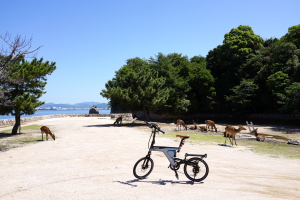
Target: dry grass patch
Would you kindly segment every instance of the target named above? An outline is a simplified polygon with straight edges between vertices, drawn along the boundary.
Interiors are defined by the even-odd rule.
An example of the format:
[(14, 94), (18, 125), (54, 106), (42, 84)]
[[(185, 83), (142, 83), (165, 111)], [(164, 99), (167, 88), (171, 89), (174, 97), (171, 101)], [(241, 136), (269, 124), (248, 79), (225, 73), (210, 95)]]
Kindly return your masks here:
[[(300, 140), (300, 134), (296, 133), (292, 134), (287, 130), (282, 129), (281, 132), (272, 132), (272, 134), (266, 134), (267, 136), (270, 135), (275, 136), (272, 138), (267, 138), (265, 142), (259, 142), (254, 139), (241, 138), (237, 135), (236, 137), (238, 146), (244, 146), (256, 153), (266, 155), (273, 157), (280, 157), (300, 159), (300, 145), (295, 145), (287, 144), (287, 140), (281, 140), (286, 139)], [(176, 137), (177, 134), (186, 135), (191, 135), (187, 142), (197, 143), (211, 145), (219, 145), (224, 144), (225, 139), (222, 132), (207, 131), (209, 132), (193, 131), (189, 130), (185, 131), (179, 131), (175, 130), (176, 125), (172, 124), (161, 123), (157, 123), (162, 130), (166, 132), (166, 134), (160, 134), (156, 137), (167, 137), (175, 140), (179, 142), (180, 139)], [(150, 133), (151, 131), (147, 125), (143, 122), (139, 122), (141, 126), (138, 126), (138, 129), (145, 131)], [(144, 123), (145, 126), (141, 125)]]
[(22, 127), (21, 128), (21, 133), (14, 135), (11, 134), (11, 129), (7, 129), (0, 131), (0, 151), (6, 151), (13, 148), (21, 147), (28, 144), (33, 144), (42, 141), (41, 138), (40, 129), (41, 125), (30, 125)]

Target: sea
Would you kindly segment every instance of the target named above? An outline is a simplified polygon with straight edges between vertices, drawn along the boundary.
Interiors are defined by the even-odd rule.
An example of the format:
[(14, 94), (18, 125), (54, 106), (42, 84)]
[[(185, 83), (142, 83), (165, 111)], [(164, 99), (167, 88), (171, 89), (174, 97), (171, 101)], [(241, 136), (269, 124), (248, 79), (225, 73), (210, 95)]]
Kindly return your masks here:
[[(30, 117), (40, 116), (49, 115), (66, 114), (89, 114), (89, 110), (38, 110), (32, 115), (22, 115), (21, 118)], [(14, 119), (15, 117), (11, 115), (0, 115), (0, 120), (5, 119)], [(111, 110), (100, 110), (99, 108), (99, 114), (110, 114)]]

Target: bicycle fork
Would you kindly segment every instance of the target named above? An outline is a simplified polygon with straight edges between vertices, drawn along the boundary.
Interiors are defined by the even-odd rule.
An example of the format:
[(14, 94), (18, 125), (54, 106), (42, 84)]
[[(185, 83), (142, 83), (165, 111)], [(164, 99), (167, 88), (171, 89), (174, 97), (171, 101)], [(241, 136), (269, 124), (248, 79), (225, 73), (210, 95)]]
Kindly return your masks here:
[(148, 151), (148, 154), (146, 156), (147, 159), (145, 159), (143, 165), (142, 166), (143, 171), (144, 170), (148, 168), (149, 159), (151, 155), (151, 151)]

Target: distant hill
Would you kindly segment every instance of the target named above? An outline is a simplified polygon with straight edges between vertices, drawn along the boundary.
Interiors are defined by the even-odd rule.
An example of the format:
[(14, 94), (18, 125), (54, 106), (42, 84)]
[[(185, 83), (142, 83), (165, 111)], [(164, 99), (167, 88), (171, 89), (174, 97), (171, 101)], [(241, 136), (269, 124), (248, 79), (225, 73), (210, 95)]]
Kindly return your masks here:
[(43, 104), (45, 105), (40, 106), (41, 108), (48, 107), (54, 107), (71, 108), (90, 108), (94, 105), (96, 105), (98, 109), (99, 108), (106, 108), (110, 106), (106, 103), (94, 102), (81, 102), (83, 103), (69, 104), (63, 104), (47, 103)]

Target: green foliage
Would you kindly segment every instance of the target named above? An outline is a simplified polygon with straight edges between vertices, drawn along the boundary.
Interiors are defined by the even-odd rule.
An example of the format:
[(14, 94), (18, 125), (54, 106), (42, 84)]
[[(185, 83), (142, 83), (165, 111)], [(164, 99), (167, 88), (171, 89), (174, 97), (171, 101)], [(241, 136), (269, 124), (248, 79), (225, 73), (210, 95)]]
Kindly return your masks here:
[(115, 78), (106, 84), (106, 90), (102, 90), (101, 94), (102, 96), (110, 99), (112, 103), (119, 102), (119, 106), (135, 111), (143, 110), (146, 113), (164, 104), (167, 100), (169, 96), (173, 89), (167, 87), (163, 87), (165, 83), (166, 79), (163, 77), (159, 77), (157, 72), (154, 70), (149, 68), (147, 62), (139, 58), (135, 58), (127, 60), (127, 65), (124, 65), (116, 74)]
[(286, 42), (290, 42), (297, 46), (298, 50), (300, 47), (300, 24), (288, 28), (288, 33), (281, 38), (282, 41)]
[(252, 105), (251, 104), (251, 100), (255, 97), (255, 93), (258, 88), (258, 86), (256, 85), (251, 81), (243, 79), (240, 83), (239, 85), (233, 87), (231, 90), (233, 93), (233, 94), (229, 96), (225, 96), (228, 106), (230, 107), (232, 112), (237, 113), (244, 113), (247, 111), (251, 110)]
[(283, 108), (281, 110), (284, 112), (291, 113), (295, 116), (300, 117), (300, 82), (295, 82), (285, 88), (285, 91), (286, 95), (282, 95), (281, 98), (281, 102), (279, 103), (283, 104)]
[(13, 106), (0, 105), (0, 115), (9, 114), (15, 115), (16, 123), (13, 129), (12, 133), (16, 133), (17, 130), (20, 125), (20, 116), (25, 114), (30, 115), (35, 113), (36, 108), (45, 103), (38, 100), (44, 93), (44, 88), (46, 85), (46, 75), (49, 75), (56, 69), (55, 62), (48, 63), (48, 61), (44, 62), (42, 58), (40, 59), (34, 59), (30, 62), (23, 60), (18, 63), (9, 66), (9, 77), (21, 81), (16, 83), (13, 82), (8, 84), (3, 84), (1, 81), (1, 87), (3, 87), (7, 90), (11, 91), (6, 97), (9, 101), (13, 102)]
[[(209, 52), (206, 58), (207, 62), (207, 66), (211, 71), (213, 76), (216, 80), (215, 89), (216, 87), (217, 100), (222, 106), (225, 102), (225, 96), (230, 94), (230, 89), (239, 84), (242, 79), (248, 79), (248, 71), (255, 71), (260, 65), (256, 63), (255, 70), (253, 70), (253, 67), (249, 65), (246, 67), (244, 65), (251, 56), (255, 55), (258, 50), (262, 47), (263, 42), (262, 38), (254, 33), (251, 27), (242, 25), (233, 29), (228, 33), (224, 37), (223, 44), (210, 51)], [(253, 60), (249, 63), (258, 62)], [(220, 106), (219, 109), (223, 109)]]
[(175, 90), (171, 95), (166, 104), (167, 106), (158, 108), (160, 111), (169, 113), (178, 114), (187, 112), (191, 113), (196, 112), (203, 112), (208, 110), (212, 103), (212, 99), (215, 95), (214, 84), (214, 79), (209, 70), (206, 69), (206, 62), (204, 57), (198, 56), (194, 56), (189, 61), (188, 57), (176, 53), (165, 55), (159, 53), (156, 57), (156, 59), (150, 57), (150, 62), (154, 68), (158, 71), (160, 75), (167, 78), (166, 85), (167, 85)]
[(266, 85), (269, 90), (270, 91), (272, 92), (273, 100), (274, 103), (276, 100), (277, 104), (279, 100), (282, 99), (285, 94), (284, 93), (285, 88), (287, 87), (290, 82), (289, 77), (289, 76), (281, 71), (279, 71), (273, 74), (274, 75), (269, 76), (266, 82)]
[[(208, 110), (210, 102), (209, 97), (214, 97), (214, 88), (213, 86), (214, 80), (210, 73), (210, 71), (206, 69), (205, 58), (200, 56), (196, 56), (189, 60), (189, 58), (176, 53), (165, 55), (160, 53), (153, 58), (152, 57), (148, 60), (137, 58), (127, 60), (126, 64), (120, 70), (116, 72), (116, 76), (106, 84), (106, 90), (102, 90), (101, 95), (111, 100), (110, 104), (113, 106), (117, 106), (133, 110), (155, 111), (155, 112), (176, 114), (189, 112), (191, 110), (201, 111), (197, 105), (203, 103), (205, 110)], [(191, 102), (198, 102), (198, 104), (191, 106)]]
[[(116, 73), (116, 77), (106, 83), (107, 90), (103, 90), (101, 95), (110, 99), (110, 105), (135, 110), (141, 110), (139, 106), (142, 100), (147, 106), (147, 111), (175, 114), (190, 113), (222, 112), (247, 113), (251, 112), (270, 113), (276, 113), (281, 112), (298, 114), (300, 109), (295, 105), (299, 105), (298, 84), (300, 80), (300, 70), (299, 29), (300, 25), (290, 27), (288, 33), (280, 39), (272, 38), (263, 40), (260, 36), (255, 34), (251, 27), (240, 25), (224, 35), (223, 44), (219, 45), (209, 52), (206, 57), (196, 56), (189, 58), (178, 53), (173, 53), (166, 55), (159, 53), (147, 60), (138, 58), (131, 59)], [(148, 97), (144, 93), (154, 94), (142, 87), (138, 88), (135, 84), (143, 85), (146, 79), (150, 81), (145, 84), (155, 88), (166, 89), (166, 94), (162, 100), (152, 101), (143, 99)], [(153, 80), (158, 80), (162, 85), (150, 85)]]

